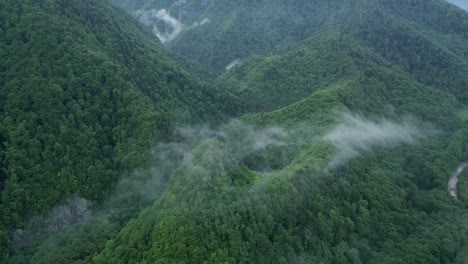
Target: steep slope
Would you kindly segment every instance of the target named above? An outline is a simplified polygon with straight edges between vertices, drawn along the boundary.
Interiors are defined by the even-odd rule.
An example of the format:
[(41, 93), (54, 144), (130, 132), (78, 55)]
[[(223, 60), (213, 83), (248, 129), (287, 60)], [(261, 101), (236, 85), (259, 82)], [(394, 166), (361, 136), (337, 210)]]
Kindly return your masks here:
[[(216, 86), (237, 94), (247, 105), (248, 113), (215, 131), (202, 127), (176, 131), (178, 142), (160, 145), (156, 150), (152, 168), (141, 173), (143, 179), (133, 191), (125, 183), (117, 190), (134, 199), (111, 202), (109, 213), (105, 211), (86, 222), (65, 230), (36, 245), (15, 249), (10, 263), (350, 263), (466, 263), (468, 230), (466, 223), (468, 196), (462, 191), (458, 202), (447, 194), (447, 181), (459, 161), (468, 159), (466, 106), (467, 68), (467, 13), (442, 1), (405, 0), (393, 1), (317, 1), (147, 1), (144, 8), (167, 9), (151, 18), (157, 21), (184, 10), (178, 20), (188, 25), (209, 17), (213, 21), (182, 32), (171, 42), (166, 42), (168, 47), (215, 69), (221, 74), (225, 64), (236, 58), (249, 58), (219, 78)], [(167, 188), (155, 188), (162, 181)], [(123, 5), (132, 1), (117, 1)]]
[[(219, 73), (224, 71), (229, 64), (238, 60), (244, 60), (255, 54), (263, 54), (273, 51), (282, 49), (290, 44), (306, 38), (312, 33), (322, 28), (330, 16), (334, 16), (332, 12), (354, 7), (354, 3), (346, 3), (343, 7), (339, 6), (341, 1), (333, 1), (326, 3), (318, 1), (210, 1), (196, 0), (198, 1), (146, 1), (137, 17), (146, 24), (151, 26), (158, 35), (172, 36), (176, 27), (178, 32), (171, 40), (166, 42), (169, 47), (178, 53), (209, 66)], [(126, 7), (131, 1), (114, 1), (122, 7)], [(168, 16), (180, 22), (177, 27), (169, 20)], [(339, 15), (334, 18), (339, 19)]]
[[(436, 17), (449, 10), (454, 12), (453, 20), (445, 18), (445, 25), (460, 20), (459, 26), (468, 18), (437, 1), (431, 4), (416, 1), (403, 21), (393, 13), (393, 6), (369, 4), (368, 8), (358, 7), (360, 19), (351, 18), (351, 12), (332, 27), (284, 52), (257, 58), (233, 69), (219, 80), (221, 84), (238, 93), (253, 111), (275, 111), (244, 116), (244, 120), (256, 125), (285, 127), (293, 139), (311, 133), (317, 136), (302, 138), (308, 144), (294, 149), (286, 164), (269, 173), (253, 172), (258, 176), (254, 186), (236, 192), (224, 175), (230, 175), (229, 170), (216, 173), (222, 183), (216, 181), (213, 186), (181, 179), (173, 182), (176, 187), (183, 183), (205, 190), (187, 198), (188, 191), (170, 189), (167, 196), (140, 215), (137, 221), (126, 227), (106, 248), (96, 261), (106, 263), (122, 259), (129, 261), (196, 262), (205, 261), (297, 263), (320, 262), (333, 263), (463, 263), (463, 258), (457, 256), (467, 232), (449, 219), (465, 212), (453, 206), (445, 190), (446, 181), (464, 151), (464, 126), (456, 116), (456, 111), (466, 103), (466, 60), (464, 55), (465, 31), (455, 29), (448, 33), (444, 25), (426, 21), (429, 16)], [(395, 119), (408, 114), (427, 121), (447, 132), (416, 147), (408, 146), (389, 151), (378, 150), (355, 161), (337, 171), (323, 172), (321, 168), (331, 152), (320, 143), (322, 135), (340, 119), (338, 113), (343, 110), (363, 113), (368, 116)], [(264, 157), (254, 155), (238, 161), (254, 170), (265, 164)], [(422, 18), (413, 13), (432, 10)], [(140, 245), (135, 252), (127, 250), (132, 245)], [(306, 132), (297, 132), (306, 123)]]
[[(214, 69), (218, 74), (228, 69), (232, 63), (249, 60), (253, 55), (261, 55), (281, 50), (291, 45), (308, 38), (313, 34), (337, 25), (345, 25), (354, 18), (358, 19), (367, 16), (368, 10), (374, 8), (386, 12), (391, 12), (400, 17), (403, 21), (420, 22), (418, 30), (436, 31), (440, 35), (452, 35), (453, 31), (462, 32), (466, 24), (461, 17), (465, 16), (464, 12), (448, 4), (444, 0), (399, 2), (389, 1), (378, 1), (370, 2), (365, 0), (353, 1), (334, 0), (330, 1), (304, 1), (300, 0), (288, 1), (277, 0), (273, 1), (198, 1), (146, 1), (144, 5), (140, 5), (135, 15), (162, 37), (171, 36), (171, 40), (166, 42), (167, 46), (178, 53), (200, 62)], [(124, 7), (135, 1), (119, 0), (114, 2)], [(447, 11), (455, 24), (448, 23), (442, 10)], [(464, 46), (456, 41), (457, 50)], [(176, 20), (177, 26), (173, 25)]]
[(121, 175), (147, 163), (147, 152), (154, 142), (167, 140), (177, 122), (189, 123), (218, 121), (236, 110), (236, 101), (214, 90), (211, 86), (190, 75), (171, 59), (154, 38), (128, 16), (111, 6), (105, 1), (92, 0), (82, 1), (25, 1), (1, 1), (0, 6), (0, 138), (0, 153), (1, 221), (0, 225), (2, 257), (6, 252), (6, 239), (11, 228), (21, 228), (25, 219), (32, 215), (45, 212), (52, 206), (73, 195), (77, 195), (96, 202), (107, 196)]
[[(311, 66), (305, 68), (316, 74), (334, 81), (327, 85), (318, 85), (319, 89), (306, 98), (271, 112), (245, 115), (243, 121), (257, 126), (282, 128), (288, 137), (276, 145), (272, 143), (264, 150), (238, 158), (235, 167), (232, 160), (237, 150), (224, 140), (203, 142), (193, 153), (194, 158), (175, 178), (165, 196), (143, 212), (108, 243), (102, 253), (93, 259), (97, 263), (111, 263), (121, 260), (131, 263), (149, 262), (204, 262), (313, 263), (321, 261), (327, 263), (464, 263), (458, 255), (466, 238), (466, 229), (449, 219), (465, 214), (463, 206), (455, 207), (446, 192), (446, 181), (464, 151), (465, 131), (456, 114), (458, 102), (449, 89), (445, 91), (419, 83), (412, 75), (401, 70), (353, 42), (354, 49), (346, 45), (338, 45), (337, 37), (335, 46), (326, 41), (324, 47), (332, 47), (333, 54), (320, 49), (317, 54), (334, 58), (334, 54), (349, 62), (343, 72), (352, 77)], [(395, 121), (409, 114), (447, 131), (414, 146), (408, 145), (391, 149), (364, 147), (373, 149), (372, 153), (361, 154), (358, 159), (332, 170), (323, 169), (333, 157), (333, 152), (323, 139), (341, 118), (342, 111), (358, 112), (377, 119), (384, 117)], [(282, 99), (263, 89), (253, 101), (262, 100), (261, 95), (268, 96), (265, 102), (275, 102), (272, 98)], [(272, 69), (280, 70), (289, 61), (291, 69), (296, 61), (284, 59), (282, 63), (270, 64)], [(373, 127), (366, 127), (356, 133), (362, 133), (365, 141), (372, 136)], [(353, 136), (357, 121), (340, 133)], [(242, 134), (231, 140), (243, 140), (247, 137)], [(244, 72), (255, 75), (250, 68)], [(245, 179), (240, 186), (235, 181)], [(266, 77), (260, 85), (270, 80)], [(236, 130), (228, 126), (227, 131)], [(336, 59), (338, 65), (343, 60)], [(301, 46), (300, 51), (308, 50)]]
[[(415, 15), (409, 14), (403, 17), (388, 7), (384, 6), (360, 8), (360, 16), (354, 16), (350, 13), (342, 19), (344, 23), (339, 23), (284, 51), (254, 59), (234, 68), (219, 79), (220, 86), (225, 86), (248, 103), (251, 111), (268, 111), (280, 108), (312, 94), (316, 91), (324, 88), (337, 81), (354, 79), (361, 73), (372, 74), (372, 65), (385, 67), (420, 83), (443, 91), (456, 97), (460, 105), (466, 104), (468, 81), (468, 60), (466, 54), (468, 25), (465, 24), (466, 14), (454, 13), (453, 22), (459, 24), (451, 28), (452, 32), (448, 33), (449, 22), (444, 26), (439, 23), (434, 28), (428, 27), (427, 18), (414, 19)], [(429, 6), (424, 11), (429, 12)], [(460, 21), (460, 15), (465, 19)], [(382, 9), (389, 8), (389, 12)], [(434, 4), (433, 8), (440, 7)]]

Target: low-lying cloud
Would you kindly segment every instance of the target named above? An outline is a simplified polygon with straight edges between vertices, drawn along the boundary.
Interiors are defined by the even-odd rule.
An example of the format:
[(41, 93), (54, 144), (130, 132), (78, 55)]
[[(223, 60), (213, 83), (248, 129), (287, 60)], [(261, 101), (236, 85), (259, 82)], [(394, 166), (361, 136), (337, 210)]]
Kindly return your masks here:
[[(239, 162), (248, 162), (243, 164), (255, 171), (268, 171), (287, 166), (293, 157), (287, 153), (289, 147), (293, 147), (299, 151), (303, 146), (311, 144), (322, 135), (322, 131), (315, 131), (319, 134), (315, 140), (310, 137), (311, 132), (316, 128), (312, 125), (301, 124), (297, 126), (285, 128), (279, 127), (257, 127), (234, 120), (217, 129), (213, 129), (207, 126), (188, 127), (176, 129), (173, 142), (159, 144), (149, 152), (151, 162), (147, 166), (124, 177), (117, 185), (115, 194), (105, 202), (101, 211), (91, 214), (88, 203), (85, 199), (75, 198), (58, 207), (45, 217), (37, 218), (32, 222), (44, 222), (43, 227), (18, 230), (14, 233), (16, 244), (21, 245), (47, 238), (50, 232), (89, 219), (93, 220), (106, 219), (107, 215), (112, 216), (122, 210), (127, 210), (126, 206), (131, 203), (133, 208), (144, 208), (163, 195), (173, 177), (188, 171), (197, 171), (200, 179), (193, 177), (193, 181), (206, 179), (211, 180), (209, 175), (218, 173), (217, 167), (209, 165), (204, 167), (200, 166), (199, 156), (207, 160), (207, 164), (212, 163), (223, 167), (224, 157), (228, 157), (232, 164)], [(404, 118), (399, 122), (391, 121), (386, 119), (374, 120), (368, 120), (358, 115), (347, 113), (341, 122), (323, 136), (324, 140), (330, 143), (336, 149), (328, 164), (328, 168), (332, 169), (342, 165), (361, 154), (375, 147), (391, 147), (403, 144), (413, 144), (434, 132), (425, 125), (417, 122), (410, 118)], [(207, 148), (198, 148), (206, 142), (218, 142)], [(273, 148), (274, 159), (271, 164), (268, 153)], [(281, 150), (286, 150), (283, 158)], [(195, 150), (205, 151), (197, 154)], [(220, 163), (215, 159), (220, 158)]]
[[(151, 26), (153, 32), (160, 40), (163, 44), (168, 43), (174, 40), (184, 30), (185, 26), (182, 22), (171, 16), (169, 12), (165, 9), (156, 10), (156, 9), (145, 11), (139, 11), (135, 14), (139, 17), (139, 19), (142, 23), (147, 26)], [(161, 21), (163, 24), (163, 30), (158, 25)]]
[[(183, 31), (191, 30), (198, 27), (205, 25), (212, 21), (208, 18), (204, 18), (193, 23), (187, 26), (179, 20), (172, 16), (168, 10), (164, 9), (157, 10), (156, 8), (151, 10), (141, 10), (136, 12), (135, 15), (139, 18), (140, 22), (147, 26), (151, 27), (153, 32), (159, 39), (163, 44), (169, 43), (176, 39)], [(185, 1), (179, 1), (179, 4), (176, 3), (173, 5), (178, 6), (182, 5), (186, 3)]]
[(211, 22), (212, 21), (208, 18), (203, 18), (202, 20), (194, 22), (191, 26), (191, 28), (193, 28), (205, 25)]
[(47, 238), (54, 232), (60, 230), (88, 219), (92, 216), (90, 208), (91, 206), (91, 202), (83, 198), (77, 196), (73, 196), (54, 208), (49, 213), (42, 215), (38, 215), (31, 217), (23, 228), (13, 230), (11, 238), (13, 246), (28, 246), (36, 242)]
[(236, 66), (241, 64), (241, 60), (238, 58), (231, 62), (225, 67), (226, 71), (228, 71), (235, 67)]
[(354, 114), (346, 113), (342, 122), (324, 136), (325, 140), (335, 147), (335, 152), (328, 165), (329, 168), (335, 168), (345, 164), (352, 159), (358, 156), (364, 152), (369, 151), (374, 147), (393, 147), (404, 144), (413, 144), (424, 138), (432, 133), (430, 128), (426, 125), (421, 124), (410, 118), (405, 118), (400, 122), (391, 121), (386, 119), (382, 119), (375, 121), (366, 119)]

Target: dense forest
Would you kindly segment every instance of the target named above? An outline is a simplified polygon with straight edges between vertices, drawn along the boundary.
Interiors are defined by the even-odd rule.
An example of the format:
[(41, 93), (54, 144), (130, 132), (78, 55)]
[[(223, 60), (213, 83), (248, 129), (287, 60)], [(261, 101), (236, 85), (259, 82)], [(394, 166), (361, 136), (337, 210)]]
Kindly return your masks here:
[(147, 151), (155, 142), (168, 140), (176, 123), (219, 122), (231, 111), (237, 111), (238, 103), (198, 78), (191, 75), (171, 59), (159, 44), (139, 25), (119, 10), (101, 1), (2, 1), (0, 11), (0, 52), (2, 59), (0, 63), (1, 133), (2, 142), (1, 213), (2, 241), (5, 246), (8, 229), (22, 227), (24, 220), (33, 214), (46, 212), (50, 207), (75, 194), (99, 203), (112, 191), (120, 176), (144, 165), (148, 160)]
[(455, 197), (450, 195), (447, 185), (458, 164), (468, 160), (468, 12), (441, 0), (355, 0), (185, 1), (175, 0), (5, 0), (0, 2), (0, 243), (0, 262), (14, 264), (37, 263), (430, 263), (467, 263), (468, 259), (468, 172), (461, 172)]

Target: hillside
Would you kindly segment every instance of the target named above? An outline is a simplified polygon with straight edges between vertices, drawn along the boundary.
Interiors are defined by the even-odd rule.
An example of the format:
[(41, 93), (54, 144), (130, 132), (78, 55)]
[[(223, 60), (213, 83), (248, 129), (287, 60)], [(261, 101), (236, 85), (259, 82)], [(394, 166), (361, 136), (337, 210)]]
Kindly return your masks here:
[(384, 12), (379, 9), (371, 9), (358, 19), (354, 17), (340, 25), (335, 26), (285, 50), (271, 55), (259, 56), (236, 67), (221, 76), (218, 81), (219, 86), (225, 86), (249, 104), (251, 111), (269, 111), (286, 106), (329, 86), (337, 82), (349, 81), (361, 76), (372, 77), (375, 67), (382, 67), (421, 84), (426, 85), (456, 97), (460, 106), (466, 103), (468, 82), (468, 61), (466, 56), (467, 36), (458, 35), (451, 41), (449, 36), (434, 38), (437, 33), (422, 30), (420, 26), (415, 26), (409, 23), (402, 23), (401, 18), (389, 12)]
[(89, 0), (85, 1), (2, 1), (0, 5), (0, 82), (0, 160), (1, 214), (0, 229), (3, 257), (7, 249), (9, 229), (23, 227), (24, 221), (32, 215), (45, 212), (75, 194), (97, 204), (108, 196), (121, 176), (147, 164), (147, 152), (155, 142), (167, 141), (177, 123), (218, 122), (237, 110), (236, 102), (187, 72), (170, 57), (153, 36), (121, 11), (101, 1)]
[[(330, 1), (304, 1), (300, 0), (288, 1), (277, 0), (273, 1), (205, 1), (201, 0), (191, 1), (147, 1), (137, 7), (136, 2), (131, 0), (114, 0), (116, 4), (127, 8), (131, 3), (134, 8), (130, 11), (145, 24), (149, 26), (167, 45), (172, 50), (210, 67), (219, 74), (238, 62), (247, 61), (256, 55), (262, 55), (282, 50), (300, 41), (307, 39), (312, 35), (329, 29), (334, 26), (345, 25), (350, 22), (355, 25), (351, 20), (358, 20), (367, 17), (371, 9), (386, 13), (392, 13), (404, 22), (410, 22), (419, 21), (418, 31), (436, 31), (440, 35), (451, 35), (455, 38), (452, 32), (457, 26), (461, 31), (467, 22), (457, 21), (453, 25), (445, 20), (442, 9), (450, 13), (451, 18), (459, 21), (462, 11), (448, 4), (442, 0), (426, 1), (421, 0), (394, 4), (387, 1), (378, 1), (370, 2), (365, 0), (351, 1), (334, 0)], [(406, 12), (403, 16), (399, 15)]]
[[(128, 16), (105, 1), (89, 0), (78, 3), (55, 1), (56, 5), (9, 2), (0, 18), (6, 22), (2, 32), (0, 53), (11, 59), (0, 63), (1, 95), (6, 94), (0, 133), (4, 183), (2, 203), (4, 233), (12, 231), (8, 263), (417, 263), (466, 263), (468, 256), (467, 202), (466, 172), (461, 173), (457, 200), (449, 195), (446, 184), (459, 163), (468, 160), (468, 13), (442, 0), (272, 1), (150, 1), (112, 0), (128, 11)], [(47, 232), (40, 219), (56, 219), (64, 200), (75, 195), (93, 202), (86, 219), (71, 226)], [(34, 34), (57, 35), (58, 40), (45, 42)], [(79, 199), (64, 202), (75, 211), (79, 211)], [(59, 42), (62, 32), (75, 28)], [(27, 17), (34, 17), (35, 23), (28, 23)]]

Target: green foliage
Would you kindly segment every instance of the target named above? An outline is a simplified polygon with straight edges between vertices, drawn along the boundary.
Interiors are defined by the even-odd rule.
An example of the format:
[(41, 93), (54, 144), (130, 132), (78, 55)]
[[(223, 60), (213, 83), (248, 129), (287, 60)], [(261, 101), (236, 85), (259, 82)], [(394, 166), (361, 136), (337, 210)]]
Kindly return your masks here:
[[(154, 142), (167, 140), (177, 123), (218, 122), (228, 115), (237, 111), (239, 104), (223, 93), (215, 92), (211, 86), (192, 76), (170, 58), (152, 36), (126, 15), (103, 1), (92, 0), (82, 1), (23, 1), (3, 1), (0, 13), (1, 28), (0, 33), (0, 104), (0, 186), (1, 190), (0, 215), (0, 230), (6, 230), (21, 227), (25, 219), (32, 214), (44, 213), (52, 206), (72, 195), (76, 195), (99, 202), (109, 195), (120, 176), (148, 163), (148, 150)], [(7, 247), (2, 247), (1, 256), (6, 256)], [(8, 232), (1, 232), (3, 242)]]
[[(189, 57), (221, 76), (212, 84), (188, 73), (197, 64), (180, 65), (139, 25), (104, 1), (21, 1), (0, 2), (0, 56), (5, 57), (0, 63), (0, 183), (1, 189), (0, 247), (11, 263), (385, 263), (463, 263), (467, 253), (466, 196), (461, 190), (458, 202), (447, 195), (447, 181), (459, 162), (467, 158), (467, 133), (463, 110), (467, 101), (468, 15), (439, 1), (300, 0), (288, 1), (192, 1), (185, 6), (188, 15), (181, 17), (187, 26), (205, 16), (211, 23), (185, 31), (169, 46), (181, 64)], [(434, 125), (428, 137), (416, 143), (391, 148), (365, 147), (361, 155), (340, 167), (327, 166), (336, 150), (323, 139), (326, 133), (341, 121), (342, 112), (356, 112), (371, 120), (411, 117)], [(74, 193), (105, 205), (89, 220), (53, 234), (49, 238), (23, 248), (7, 248), (10, 229), (20, 227), (30, 214), (46, 212), (50, 207)], [(213, 131), (207, 128), (184, 148), (177, 144), (186, 132), (175, 132), (175, 126), (206, 122), (223, 123), (228, 114), (246, 113), (239, 119)], [(141, 8), (164, 8), (185, 11), (169, 1), (137, 1), (115, 0), (120, 6), (133, 10)], [(165, 147), (174, 149), (151, 161), (147, 151), (153, 142), (177, 141)], [(242, 64), (221, 75), (228, 62), (241, 57)], [(129, 177), (134, 169), (147, 167), (153, 162), (156, 166), (141, 175)], [(108, 206), (103, 202), (114, 189), (117, 193)], [(153, 191), (151, 181), (162, 181), (160, 189)], [(147, 189), (127, 183), (139, 179)]]
[[(108, 241), (104, 250), (94, 258), (94, 263), (114, 263), (120, 261), (131, 263), (149, 262), (164, 263), (204, 262), (208, 263), (269, 262), (292, 262), (305, 263), (319, 259), (328, 263), (399, 263), (452, 263), (465, 237), (464, 231), (449, 221), (448, 211), (457, 210), (455, 206), (446, 207), (451, 202), (447, 196), (443, 201), (437, 200), (440, 205), (429, 214), (415, 207), (411, 199), (418, 186), (411, 182), (412, 171), (404, 168), (402, 162), (423, 146), (409, 149), (404, 148), (366, 158), (352, 163), (338, 172), (327, 174), (311, 168), (297, 172), (290, 178), (265, 174), (248, 189), (237, 189), (237, 184), (222, 176), (226, 172), (218, 167), (230, 167), (228, 159), (212, 167), (211, 156), (207, 155), (206, 160), (200, 161), (206, 173), (212, 173), (221, 178), (214, 181), (203, 180), (206, 175), (199, 175), (193, 167), (173, 179), (173, 184), (165, 197), (141, 213), (135, 221), (131, 221), (114, 239)], [(216, 148), (217, 157), (223, 156), (222, 152), (229, 151), (214, 141), (194, 151)], [(242, 169), (230, 172), (238, 175)], [(428, 150), (434, 150), (433, 146), (427, 145)]]

